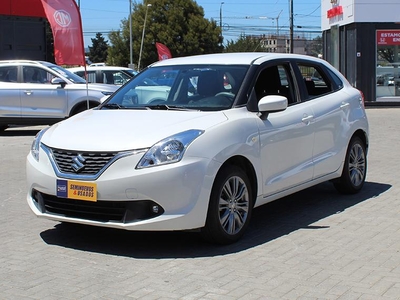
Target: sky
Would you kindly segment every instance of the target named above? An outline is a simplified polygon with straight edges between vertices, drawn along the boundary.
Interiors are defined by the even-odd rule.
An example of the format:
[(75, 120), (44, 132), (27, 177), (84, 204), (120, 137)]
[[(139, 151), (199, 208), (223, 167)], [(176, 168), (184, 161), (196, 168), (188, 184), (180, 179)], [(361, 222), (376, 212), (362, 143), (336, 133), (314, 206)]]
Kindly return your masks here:
[[(215, 20), (219, 26), (221, 19), (222, 21), (224, 43), (237, 40), (241, 34), (250, 35), (273, 34), (289, 34), (290, 19), (289, 4), (289, 0), (249, 0), (246, 2), (243, 0), (225, 0), (221, 1), (199, 0), (195, 2), (204, 9), (205, 18)], [(120, 29), (121, 21), (129, 16), (129, 0), (76, 0), (80, 8), (83, 27), (83, 31), (85, 47), (93, 45), (91, 39), (95, 37), (96, 33), (100, 32), (107, 41), (109, 31)], [(293, 0), (293, 22), (295, 35), (301, 35), (307, 38), (312, 38), (320, 34), (321, 20), (321, 0)], [(147, 0), (147, 4), (158, 0)], [(135, 0), (137, 4), (143, 2)], [(222, 12), (222, 19), (219, 17)]]

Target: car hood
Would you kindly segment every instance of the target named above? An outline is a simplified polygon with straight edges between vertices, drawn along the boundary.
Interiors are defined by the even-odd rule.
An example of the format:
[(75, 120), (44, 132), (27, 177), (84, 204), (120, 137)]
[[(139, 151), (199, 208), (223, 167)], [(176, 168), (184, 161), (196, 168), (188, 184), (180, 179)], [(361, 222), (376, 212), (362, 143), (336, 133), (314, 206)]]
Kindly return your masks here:
[(171, 111), (139, 110), (95, 110), (86, 111), (54, 125), (44, 134), (41, 141), (46, 145), (53, 148), (74, 150), (79, 151), (119, 151), (146, 148), (150, 147), (162, 139), (187, 130), (194, 129), (205, 130), (227, 120), (225, 114), (221, 112)]

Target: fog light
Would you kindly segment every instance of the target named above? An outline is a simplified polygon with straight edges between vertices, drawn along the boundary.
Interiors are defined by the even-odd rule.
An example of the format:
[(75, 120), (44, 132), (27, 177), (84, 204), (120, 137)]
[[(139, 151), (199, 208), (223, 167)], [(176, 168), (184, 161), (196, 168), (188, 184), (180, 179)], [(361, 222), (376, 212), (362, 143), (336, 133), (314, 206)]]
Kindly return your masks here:
[(152, 208), (153, 213), (158, 214), (159, 210), (159, 206), (158, 205), (154, 205)]

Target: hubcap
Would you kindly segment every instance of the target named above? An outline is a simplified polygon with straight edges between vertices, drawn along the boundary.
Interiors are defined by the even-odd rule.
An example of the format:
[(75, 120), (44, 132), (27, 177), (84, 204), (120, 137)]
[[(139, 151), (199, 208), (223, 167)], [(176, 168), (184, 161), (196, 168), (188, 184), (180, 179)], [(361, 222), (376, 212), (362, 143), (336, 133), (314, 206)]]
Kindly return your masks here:
[(366, 168), (366, 163), (364, 150), (360, 144), (355, 144), (352, 148), (350, 153), (349, 160), (349, 171), (350, 179), (353, 185), (355, 186), (359, 186), (363, 182), (365, 174)]
[(247, 187), (244, 181), (239, 177), (235, 176), (228, 179), (225, 184), (222, 190), (219, 201), (219, 216), (221, 225), (227, 234), (237, 234), (243, 227), (247, 218), (249, 209), (249, 195)]

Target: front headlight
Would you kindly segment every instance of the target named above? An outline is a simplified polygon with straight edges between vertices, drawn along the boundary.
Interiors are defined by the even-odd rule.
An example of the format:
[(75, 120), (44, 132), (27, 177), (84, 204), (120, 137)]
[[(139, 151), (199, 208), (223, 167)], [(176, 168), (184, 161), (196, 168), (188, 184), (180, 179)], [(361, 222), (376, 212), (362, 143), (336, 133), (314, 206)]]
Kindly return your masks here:
[(39, 155), (40, 143), (41, 139), (44, 134), (50, 127), (47, 127), (38, 132), (35, 137), (32, 143), (31, 148), (31, 153), (34, 158), (38, 161), (39, 161)]
[(172, 136), (162, 140), (157, 143), (150, 148), (141, 159), (136, 167), (138, 169), (178, 162), (181, 160), (186, 149), (190, 144), (205, 131), (200, 130), (196, 130), (192, 129)]

